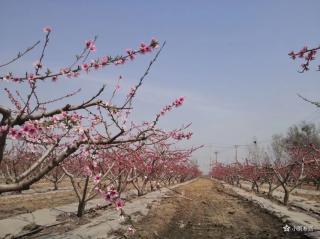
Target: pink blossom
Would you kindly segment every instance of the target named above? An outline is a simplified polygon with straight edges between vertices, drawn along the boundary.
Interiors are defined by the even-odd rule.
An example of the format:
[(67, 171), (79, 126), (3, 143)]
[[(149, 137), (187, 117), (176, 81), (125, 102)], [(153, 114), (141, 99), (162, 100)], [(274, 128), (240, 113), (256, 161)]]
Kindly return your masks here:
[(140, 53), (143, 54), (144, 54), (151, 51), (151, 48), (144, 43), (141, 43), (140, 46)]
[(75, 112), (73, 112), (70, 118), (70, 120), (74, 123), (78, 122), (80, 118), (80, 116)]
[(131, 87), (129, 92), (127, 96), (128, 97), (133, 97), (136, 91), (136, 87)]
[(64, 110), (61, 114), (63, 118), (66, 118), (68, 115), (69, 114), (65, 111)]
[(120, 65), (125, 63), (125, 59), (123, 58), (121, 58), (115, 61), (114, 62), (115, 65)]
[(49, 26), (47, 26), (43, 28), (43, 32), (45, 33), (49, 33), (52, 32), (52, 28)]
[(34, 62), (33, 65), (35, 69), (41, 69), (42, 67), (42, 63), (38, 60)]
[(108, 57), (102, 57), (100, 61), (101, 66), (103, 66), (107, 65), (109, 61)]
[(60, 68), (60, 73), (64, 75), (68, 74), (71, 70), (70, 68), (62, 68), (61, 70)]
[(11, 130), (10, 128), (9, 135), (10, 135), (12, 139), (20, 139), (22, 136), (22, 134), (20, 130), (13, 128)]
[(94, 61), (93, 66), (97, 71), (100, 67), (100, 64), (98, 62), (95, 62)]
[(51, 80), (54, 82), (55, 82), (59, 79), (58, 78), (57, 76), (53, 76)]
[(52, 117), (52, 121), (55, 123), (62, 120), (63, 118), (62, 114), (58, 114), (53, 116)]
[(130, 235), (134, 235), (136, 230), (132, 227), (134, 226), (129, 226), (127, 229), (128, 234)]
[(29, 74), (27, 77), (29, 81), (31, 81), (35, 80), (35, 76), (33, 74)]
[(299, 58), (303, 58), (305, 53), (306, 53), (308, 49), (306, 46), (302, 48), (298, 53)]
[(117, 211), (118, 210), (122, 209), (125, 204), (125, 202), (121, 199), (117, 199), (115, 203), (116, 207)]
[(99, 174), (94, 177), (94, 184), (98, 184), (101, 180), (101, 176), (102, 176), (100, 172)]
[(134, 60), (135, 58), (135, 52), (131, 49), (127, 49), (126, 51), (130, 59), (130, 60)]
[(81, 69), (86, 71), (87, 73), (89, 71), (90, 65), (86, 63), (85, 63), (81, 65)]
[(95, 43), (93, 40), (88, 40), (84, 43), (86, 44), (86, 48), (89, 49), (89, 50), (94, 52), (95, 50), (96, 52), (96, 48)]
[(107, 191), (104, 196), (106, 201), (112, 202), (113, 201), (120, 196), (119, 195), (119, 194), (114, 187), (115, 186), (112, 186), (108, 188)]
[(37, 132), (36, 129), (37, 128), (31, 127), (30, 127), (28, 131), (28, 134), (31, 136), (35, 136), (36, 132)]
[(178, 107), (182, 105), (185, 99), (183, 96), (181, 97), (179, 97), (174, 103), (175, 106)]

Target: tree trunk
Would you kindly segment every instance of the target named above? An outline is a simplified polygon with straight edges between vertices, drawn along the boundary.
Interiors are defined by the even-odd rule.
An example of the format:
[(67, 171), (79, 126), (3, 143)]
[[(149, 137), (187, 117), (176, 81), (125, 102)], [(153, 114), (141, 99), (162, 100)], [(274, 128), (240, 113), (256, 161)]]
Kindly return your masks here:
[(86, 204), (87, 203), (83, 200), (81, 200), (78, 205), (77, 215), (78, 217), (82, 217), (84, 213)]
[(54, 190), (58, 190), (58, 182), (56, 180), (54, 183)]
[(259, 192), (259, 187), (258, 183), (255, 183), (256, 188), (256, 192), (259, 193), (260, 191)]
[(236, 183), (237, 181), (237, 186), (241, 188), (240, 179), (238, 177), (237, 179)]
[(268, 182), (268, 197), (272, 197), (273, 190), (272, 189), (272, 183)]
[(89, 180), (89, 176), (87, 176), (85, 182), (84, 188), (83, 190), (83, 194), (81, 200), (79, 201), (77, 215), (78, 217), (82, 217), (84, 213), (86, 204), (86, 197), (88, 186)]
[(287, 205), (288, 204), (290, 192), (286, 189), (284, 189), (284, 197), (283, 201), (284, 205)]
[(119, 196), (120, 196), (122, 184), (122, 177), (120, 174), (118, 177), (118, 183), (117, 190), (119, 194)]

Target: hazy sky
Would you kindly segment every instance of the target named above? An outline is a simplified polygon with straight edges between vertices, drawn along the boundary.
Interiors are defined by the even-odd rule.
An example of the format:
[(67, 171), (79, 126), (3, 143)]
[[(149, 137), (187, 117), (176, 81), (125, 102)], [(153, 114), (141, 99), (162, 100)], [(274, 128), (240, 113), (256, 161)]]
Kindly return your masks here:
[[(152, 36), (167, 44), (158, 61), (152, 69), (136, 101), (136, 111), (134, 115), (136, 119), (152, 119), (162, 106), (182, 95), (186, 97), (185, 106), (166, 116), (161, 125), (167, 129), (178, 127), (182, 124), (192, 122), (193, 139), (187, 145), (212, 144), (212, 151), (219, 150), (219, 160), (234, 160), (234, 151), (230, 146), (237, 144), (249, 144), (255, 137), (266, 146), (273, 134), (285, 132), (290, 125), (305, 120), (318, 122), (320, 114), (316, 108), (298, 98), (296, 92), (314, 100), (318, 99), (320, 73), (313, 70), (304, 74), (297, 73), (298, 64), (288, 58), (288, 51), (301, 49), (304, 45), (318, 46), (320, 38), (319, 24), (320, 20), (319, 11), (320, 5), (318, 1), (188, 1), (36, 1), (0, 1), (0, 40), (1, 52), (0, 63), (9, 59), (21, 50), (43, 37), (42, 27), (49, 25), (53, 27), (53, 32), (45, 62), (50, 67), (57, 69), (71, 62), (74, 56), (82, 49), (84, 41), (98, 34), (97, 49), (97, 56), (122, 53), (126, 48), (133, 48), (143, 41), (149, 42)], [(82, 87), (86, 91), (81, 95), (89, 95), (99, 88), (103, 83), (114, 84), (114, 80), (121, 74), (124, 78), (124, 89), (135, 83), (144, 71), (152, 56), (142, 56), (135, 62), (119, 67), (115, 67), (72, 81), (66, 80), (57, 84), (49, 84), (45, 89), (48, 96), (61, 95), (65, 92)], [(32, 67), (32, 63), (39, 54), (37, 50), (18, 63), (2, 71), (24, 72)], [(209, 146), (193, 155), (205, 171), (209, 165)], [(3, 91), (4, 83), (0, 87), (0, 101), (6, 103)], [(246, 147), (239, 150), (239, 158), (244, 157)]]

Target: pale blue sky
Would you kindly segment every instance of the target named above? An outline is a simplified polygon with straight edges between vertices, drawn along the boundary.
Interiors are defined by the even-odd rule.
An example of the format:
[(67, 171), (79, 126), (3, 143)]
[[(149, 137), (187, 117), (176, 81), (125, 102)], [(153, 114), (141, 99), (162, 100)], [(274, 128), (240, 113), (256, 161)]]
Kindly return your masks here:
[[(52, 68), (58, 68), (71, 62), (73, 56), (82, 48), (84, 41), (98, 34), (97, 55), (108, 54), (116, 54), (126, 49), (135, 47), (142, 41), (148, 41), (155, 36), (161, 41), (167, 40), (167, 45), (151, 72), (136, 101), (137, 111), (133, 116), (138, 119), (151, 119), (162, 106), (181, 95), (186, 97), (185, 105), (165, 118), (162, 123), (162, 127), (169, 128), (179, 127), (183, 123), (193, 122), (192, 128), (195, 135), (190, 144), (214, 144), (213, 150), (221, 151), (220, 160), (233, 160), (233, 150), (219, 146), (250, 143), (255, 135), (261, 141), (269, 140), (272, 134), (284, 132), (292, 124), (304, 119), (318, 121), (320, 115), (316, 108), (298, 98), (296, 92), (317, 101), (320, 76), (318, 72), (312, 71), (305, 74), (297, 73), (298, 65), (287, 57), (288, 51), (300, 49), (303, 45), (318, 46), (320, 37), (319, 24), (320, 1), (156, 1), (17, 1), (13, 0), (0, 2), (0, 38), (1, 52), (0, 63), (4, 61), (43, 36), (42, 28), (47, 25), (53, 26), (53, 32), (45, 63)], [(124, 76), (124, 85), (128, 87), (133, 84), (143, 72), (152, 56), (144, 56), (134, 62), (122, 67), (113, 67), (74, 82), (66, 82), (46, 87), (46, 95), (51, 95), (82, 87), (87, 95), (93, 92), (103, 83), (111, 83), (120, 74)], [(29, 55), (22, 61), (3, 70), (22, 71), (28, 70), (32, 63), (39, 56), (36, 52)], [(203, 169), (208, 167), (209, 152), (207, 148), (195, 154)], [(3, 91), (0, 92), (0, 100), (4, 102)], [(244, 150), (240, 151), (240, 157), (244, 156)]]

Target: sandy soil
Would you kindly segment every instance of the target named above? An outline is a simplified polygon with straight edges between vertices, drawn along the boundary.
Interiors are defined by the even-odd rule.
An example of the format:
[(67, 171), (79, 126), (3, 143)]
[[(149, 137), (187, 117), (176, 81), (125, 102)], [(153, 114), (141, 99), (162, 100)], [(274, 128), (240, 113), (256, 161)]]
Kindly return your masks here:
[(62, 190), (53, 191), (53, 184), (45, 180), (43, 180), (31, 186), (31, 190), (23, 191), (23, 194), (0, 195), (0, 219), (6, 218), (10, 216), (13, 216), (24, 213), (32, 212), (38, 209), (46, 208), (50, 208), (74, 202), (76, 202), (76, 197), (69, 180), (64, 180), (58, 185)]
[(226, 189), (220, 184), (204, 178), (201, 178), (192, 183), (180, 187), (176, 190), (184, 195), (182, 197), (175, 193), (170, 197), (164, 198), (159, 206), (152, 208), (147, 216), (134, 225), (137, 231), (134, 238), (150, 238), (154, 239), (159, 238), (163, 239), (168, 238), (172, 239), (213, 238), (250, 238), (254, 239), (259, 238), (305, 238), (302, 234), (285, 234), (282, 228), (284, 225), (280, 220), (269, 214), (251, 202), (245, 201), (231, 191)]
[(78, 201), (73, 190), (59, 190), (57, 191), (53, 191), (42, 193), (36, 193), (24, 195), (13, 195), (2, 197), (0, 197), (0, 219), (6, 218), (12, 216), (24, 213), (32, 212), (38, 209), (47, 208), (51, 208), (62, 205)]

